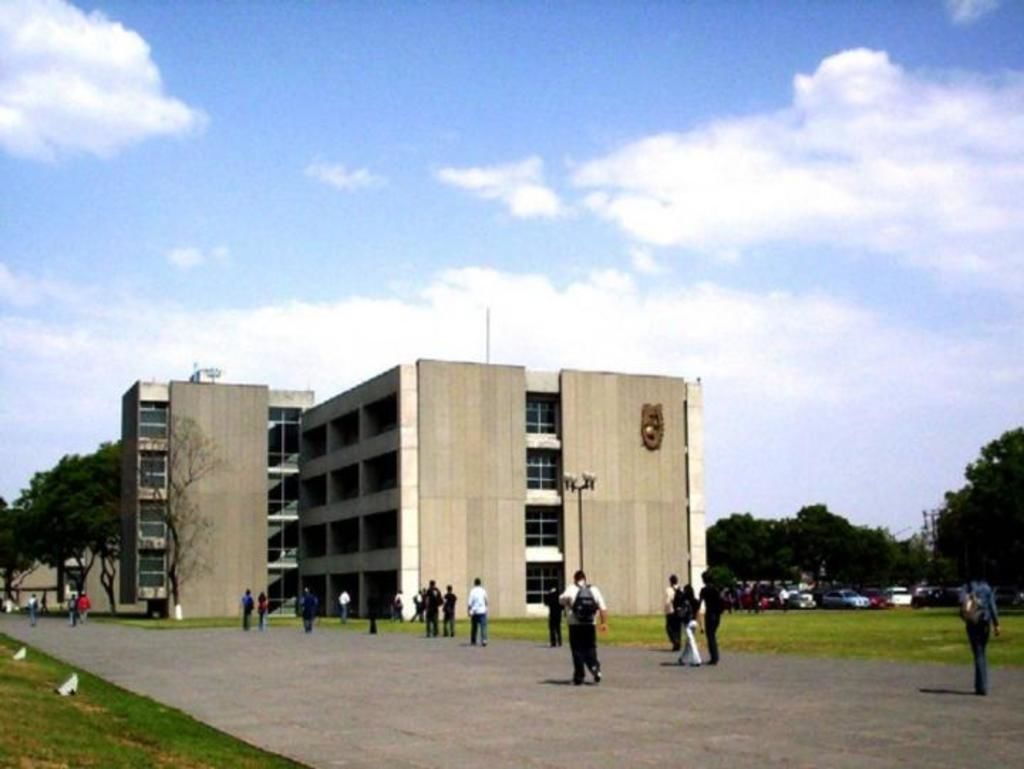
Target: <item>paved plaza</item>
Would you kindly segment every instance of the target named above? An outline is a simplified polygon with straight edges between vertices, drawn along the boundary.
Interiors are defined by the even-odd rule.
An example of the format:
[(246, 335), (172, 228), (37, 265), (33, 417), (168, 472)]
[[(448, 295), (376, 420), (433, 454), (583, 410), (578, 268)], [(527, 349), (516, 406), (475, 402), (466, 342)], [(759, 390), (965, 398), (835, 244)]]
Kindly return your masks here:
[(43, 619), (34, 630), (23, 617), (2, 617), (0, 631), (110, 681), (173, 706), (243, 740), (315, 767), (517, 769), (528, 767), (677, 767), (737, 769), (775, 767), (950, 767), (1024, 767), (1024, 670), (993, 669), (991, 697), (972, 696), (970, 667), (730, 654), (726, 646), (719, 667), (679, 668), (668, 651), (602, 648), (605, 677), (600, 686), (572, 687), (569, 651), (525, 642), (493, 641), (487, 648), (469, 647), (467, 638), (429, 640), (402, 634), (371, 635), (322, 627), (309, 636), (294, 628), (276, 628), (265, 634), (231, 629), (150, 631), (94, 622), (71, 630), (60, 618)]

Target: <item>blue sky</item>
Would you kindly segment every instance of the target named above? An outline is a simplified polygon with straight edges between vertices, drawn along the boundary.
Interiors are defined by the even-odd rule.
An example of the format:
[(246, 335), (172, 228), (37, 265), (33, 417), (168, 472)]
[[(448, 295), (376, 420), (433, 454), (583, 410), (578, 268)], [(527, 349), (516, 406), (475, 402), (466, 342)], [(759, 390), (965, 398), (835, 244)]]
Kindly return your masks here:
[(1024, 218), (1024, 4), (992, 1), (881, 3), (99, 3), (11, 0), (0, 8), (0, 495), (12, 500), (36, 470), (118, 436), (120, 395), (135, 379), (185, 378), (195, 363), (221, 367), (226, 379), (314, 389), (323, 399), (389, 366), (423, 357), (482, 359), (485, 308), (492, 308), (492, 360), (542, 369), (577, 367), (701, 377), (706, 389), (707, 509), (712, 520), (738, 510), (775, 518), (820, 501), (856, 521), (906, 533), (952, 489), (982, 444), (1024, 421)]

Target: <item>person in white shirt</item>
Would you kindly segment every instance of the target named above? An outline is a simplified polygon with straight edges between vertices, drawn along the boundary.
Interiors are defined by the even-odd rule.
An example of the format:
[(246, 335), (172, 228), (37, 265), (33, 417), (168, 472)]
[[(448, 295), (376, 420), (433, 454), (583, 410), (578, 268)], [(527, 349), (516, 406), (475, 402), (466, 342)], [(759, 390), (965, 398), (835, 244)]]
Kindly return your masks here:
[(338, 597), (340, 622), (343, 624), (347, 622), (350, 600), (350, 596), (346, 590), (342, 590)]
[(678, 585), (678, 577), (674, 574), (669, 576), (668, 585), (665, 590), (663, 607), (666, 625), (666, 633), (672, 646), (672, 651), (680, 651), (681, 647), (682, 627), (676, 608)]
[(599, 683), (602, 677), (601, 668), (597, 655), (596, 631), (607, 632), (607, 606), (598, 588), (587, 583), (585, 573), (579, 569), (574, 575), (574, 584), (567, 587), (560, 599), (562, 605), (568, 609), (568, 631), (573, 663), (573, 685), (582, 685), (586, 668), (591, 672), (595, 684)]
[(476, 645), (478, 633), (482, 646), (486, 647), (488, 638), (487, 629), (488, 595), (481, 583), (480, 577), (474, 579), (474, 586), (467, 597), (467, 609), (471, 622), (471, 645)]

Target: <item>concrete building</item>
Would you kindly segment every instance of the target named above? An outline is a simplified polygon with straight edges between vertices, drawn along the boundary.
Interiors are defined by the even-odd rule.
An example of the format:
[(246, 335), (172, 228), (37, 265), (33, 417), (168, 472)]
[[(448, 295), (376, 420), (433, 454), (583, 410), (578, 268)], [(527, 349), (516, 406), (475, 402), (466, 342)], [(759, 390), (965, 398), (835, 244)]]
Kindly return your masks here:
[(120, 569), (120, 601), (125, 604), (144, 604), (149, 612), (173, 612), (168, 574), (168, 533), (164, 518), (172, 482), (185, 476), (194, 439), (186, 437), (190, 430), (209, 442), (206, 452), (217, 466), (188, 488), (187, 499), (204, 522), (187, 553), (194, 562), (181, 586), (183, 614), (188, 617), (229, 615), (237, 612), (240, 595), (247, 588), (268, 593), (273, 611), (287, 610), (298, 590), (298, 459), (301, 412), (313, 404), (313, 392), (272, 390), (263, 385), (218, 384), (198, 372), (190, 380), (165, 383), (136, 382), (122, 397), (122, 550)]
[[(488, 588), (494, 616), (525, 616), (542, 611), (542, 596), (551, 586), (562, 586), (581, 563), (618, 614), (660, 613), (665, 578), (673, 571), (694, 581), (705, 565), (701, 384), (677, 378), (580, 371), (532, 372), (522, 367), (422, 360), (390, 370), (311, 409), (303, 414), (300, 504), (301, 580), (331, 606), (341, 588), (349, 591), (361, 613), (383, 611), (399, 588), (408, 598), (431, 579), (453, 585), (463, 601), (475, 576)], [(574, 474), (580, 487), (584, 473), (597, 481), (578, 493), (566, 488), (565, 477)]]

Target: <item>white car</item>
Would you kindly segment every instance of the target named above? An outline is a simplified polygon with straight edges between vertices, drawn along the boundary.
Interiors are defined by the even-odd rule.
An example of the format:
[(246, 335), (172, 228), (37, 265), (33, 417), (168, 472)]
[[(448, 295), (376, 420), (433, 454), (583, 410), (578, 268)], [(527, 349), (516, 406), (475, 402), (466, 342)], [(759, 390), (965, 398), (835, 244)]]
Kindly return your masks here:
[(897, 607), (907, 607), (911, 606), (912, 600), (911, 592), (905, 587), (899, 586), (894, 586), (885, 589), (883, 593), (888, 599), (892, 606)]
[(813, 596), (811, 593), (803, 591), (790, 591), (787, 600), (787, 604), (788, 608), (797, 609), (816, 609), (816, 604)]

